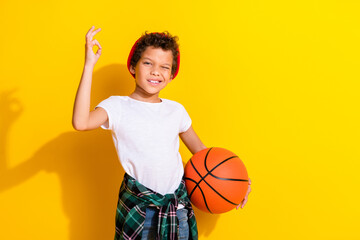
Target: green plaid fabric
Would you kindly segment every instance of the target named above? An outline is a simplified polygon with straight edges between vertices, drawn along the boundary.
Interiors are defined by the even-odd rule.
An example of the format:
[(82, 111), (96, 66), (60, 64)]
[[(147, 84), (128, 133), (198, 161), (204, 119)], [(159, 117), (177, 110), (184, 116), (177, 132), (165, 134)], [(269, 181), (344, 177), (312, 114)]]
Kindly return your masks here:
[(188, 220), (190, 232), (189, 239), (197, 240), (198, 238), (197, 227), (194, 212), (187, 195), (184, 179), (183, 179), (174, 194), (170, 194), (162, 195), (147, 188), (132, 177), (126, 173), (125, 174), (120, 189), (116, 215), (116, 227), (115, 240), (121, 239), (130, 240), (141, 239), (143, 227), (145, 221), (146, 209), (150, 204), (154, 204), (159, 210), (158, 230), (157, 239), (163, 240), (168, 239), (174, 240), (178, 239), (179, 231), (179, 222), (176, 213), (177, 208), (179, 203), (183, 204), (188, 211)]

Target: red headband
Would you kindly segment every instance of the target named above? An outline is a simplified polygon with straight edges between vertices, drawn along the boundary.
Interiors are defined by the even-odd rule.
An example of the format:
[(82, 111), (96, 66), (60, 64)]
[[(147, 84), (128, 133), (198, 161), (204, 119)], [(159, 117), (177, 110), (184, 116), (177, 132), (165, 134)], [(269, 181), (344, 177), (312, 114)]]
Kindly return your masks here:
[[(135, 78), (135, 75), (130, 72), (131, 60), (136, 49), (137, 45), (137, 44), (142, 37), (140, 37), (134, 44), (132, 47), (128, 57), (127, 63), (127, 67), (132, 76)], [(174, 79), (177, 75), (179, 71), (180, 59), (180, 53), (179, 49), (177, 49), (178, 53), (177, 58), (177, 68), (174, 74), (173, 73), (173, 78), (171, 79)], [(150, 34), (156, 33), (158, 32), (154, 32)], [(159, 34), (164, 34), (162, 33), (161, 33)]]

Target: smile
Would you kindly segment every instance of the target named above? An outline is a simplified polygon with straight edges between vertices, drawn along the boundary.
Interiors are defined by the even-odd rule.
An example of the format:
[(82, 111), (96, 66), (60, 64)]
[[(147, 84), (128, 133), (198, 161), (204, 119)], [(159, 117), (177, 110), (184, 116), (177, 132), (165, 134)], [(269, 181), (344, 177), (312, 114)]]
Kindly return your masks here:
[(161, 81), (157, 80), (148, 80), (148, 83), (149, 81), (151, 85), (157, 85), (161, 83)]

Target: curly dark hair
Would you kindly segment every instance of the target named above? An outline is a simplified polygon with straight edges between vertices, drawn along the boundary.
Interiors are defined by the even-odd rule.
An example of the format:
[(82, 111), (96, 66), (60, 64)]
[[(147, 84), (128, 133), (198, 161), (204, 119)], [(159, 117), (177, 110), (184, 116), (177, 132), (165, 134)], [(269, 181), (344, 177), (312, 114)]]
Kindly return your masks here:
[(171, 50), (173, 54), (173, 60), (171, 74), (174, 74), (177, 68), (178, 64), (178, 54), (179, 44), (177, 43), (178, 39), (178, 37), (177, 36), (173, 36), (168, 32), (167, 31), (160, 33), (159, 32), (149, 33), (146, 31), (138, 41), (137, 44), (136, 48), (129, 64), (135, 68), (137, 63), (141, 57), (142, 53), (146, 50), (147, 47), (152, 46), (156, 48), (160, 48), (164, 50)]

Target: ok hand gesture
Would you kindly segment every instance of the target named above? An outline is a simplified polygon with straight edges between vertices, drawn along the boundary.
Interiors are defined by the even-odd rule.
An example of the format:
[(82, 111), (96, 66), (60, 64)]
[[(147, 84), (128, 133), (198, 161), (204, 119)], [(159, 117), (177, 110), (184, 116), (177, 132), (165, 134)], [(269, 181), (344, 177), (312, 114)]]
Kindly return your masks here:
[[(86, 35), (85, 56), (85, 65), (90, 65), (88, 66), (94, 67), (94, 66), (101, 55), (101, 51), (102, 49), (100, 44), (95, 38), (93, 41), (93, 38), (97, 32), (98, 32), (102, 29), (100, 28), (99, 28), (95, 30), (93, 29), (96, 27), (92, 26)], [(96, 45), (98, 48), (98, 49), (95, 55), (92, 48)]]

